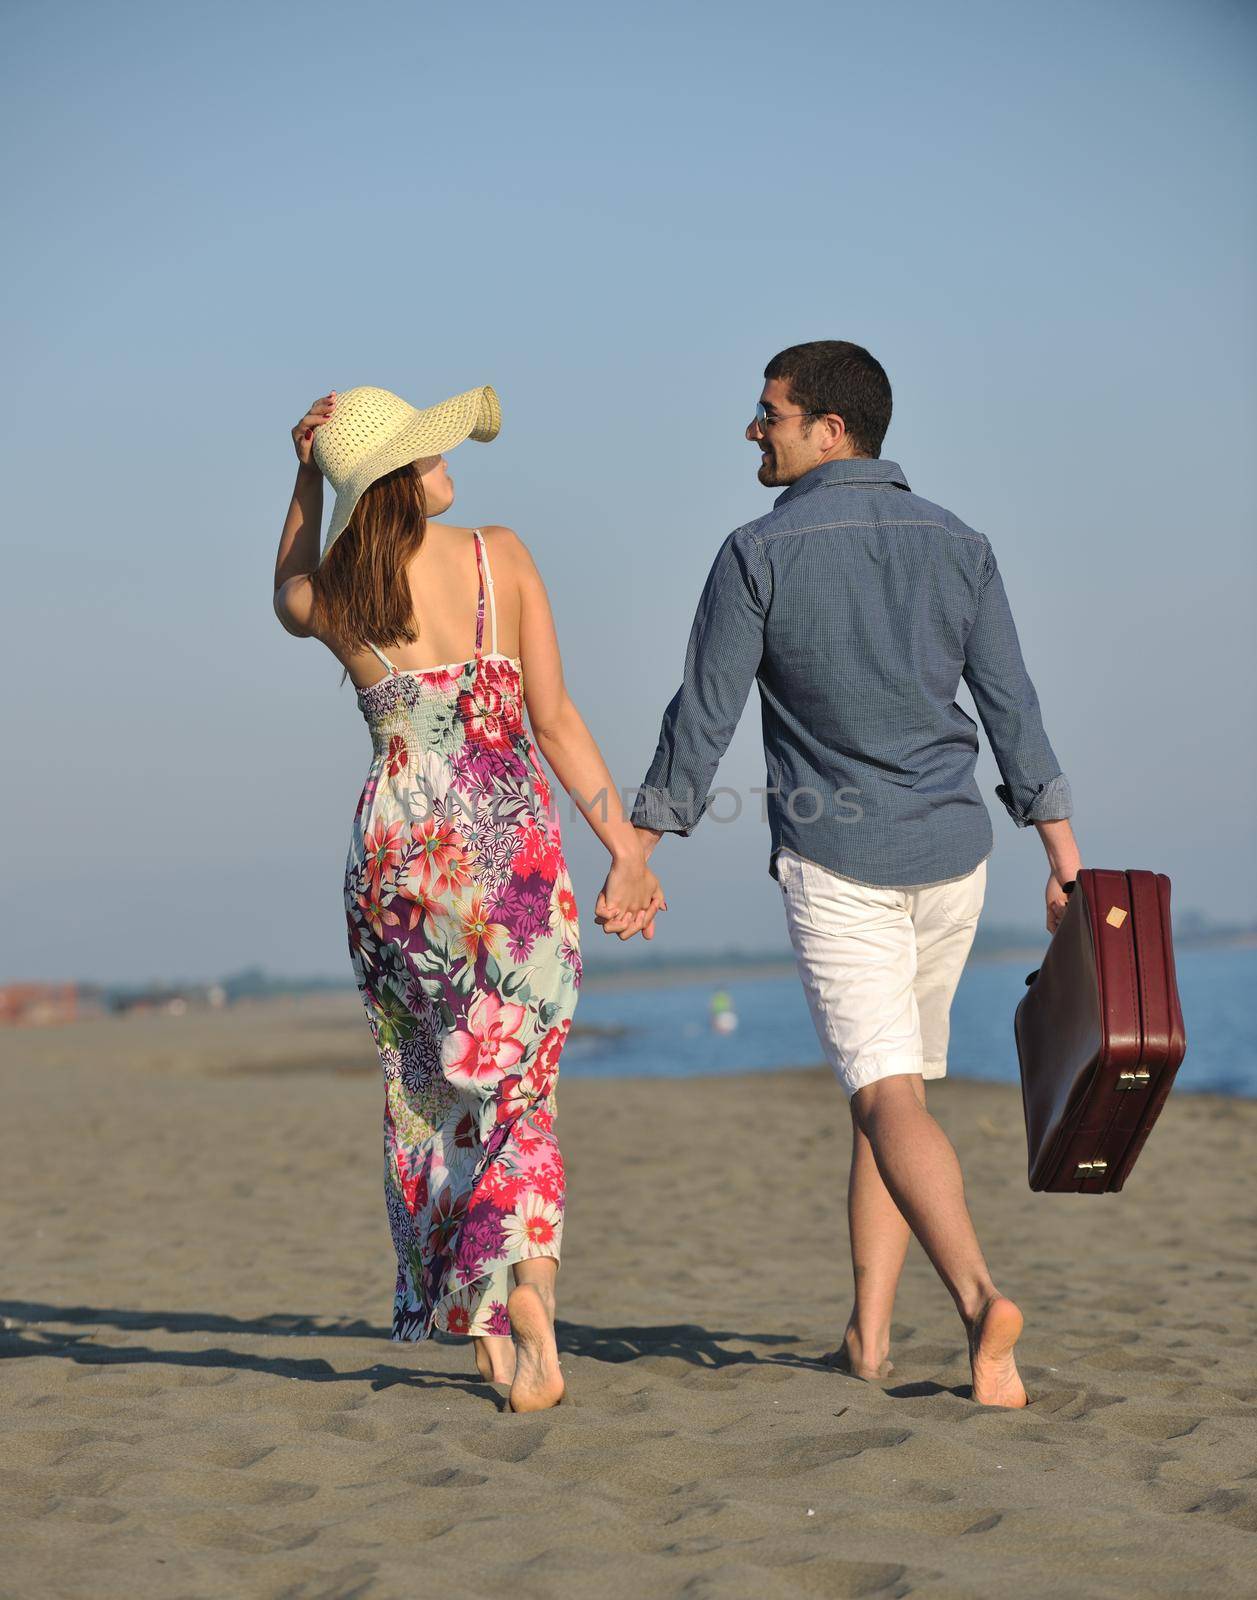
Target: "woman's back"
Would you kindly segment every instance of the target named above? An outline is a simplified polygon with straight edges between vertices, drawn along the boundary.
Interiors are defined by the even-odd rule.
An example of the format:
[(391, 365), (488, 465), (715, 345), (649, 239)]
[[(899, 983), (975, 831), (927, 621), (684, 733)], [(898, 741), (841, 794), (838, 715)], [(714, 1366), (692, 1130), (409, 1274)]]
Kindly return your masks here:
[[(396, 668), (408, 672), (462, 665), (474, 659), (478, 606), (480, 602), (480, 572), (477, 557), (477, 532), (483, 541), (486, 613), (484, 652), (516, 659), (519, 652), (520, 592), (508, 551), (513, 536), (502, 526), (476, 530), (428, 522), (422, 544), (401, 575), (410, 592), (413, 641), (394, 643), (376, 639)], [(358, 689), (380, 680), (380, 661), (369, 648), (337, 653)]]

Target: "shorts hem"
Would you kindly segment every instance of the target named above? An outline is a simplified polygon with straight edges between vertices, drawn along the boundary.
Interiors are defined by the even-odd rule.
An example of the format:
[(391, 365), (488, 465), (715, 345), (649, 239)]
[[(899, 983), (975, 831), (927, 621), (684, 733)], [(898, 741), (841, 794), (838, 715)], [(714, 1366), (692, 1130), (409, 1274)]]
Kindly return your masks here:
[(890, 1076), (914, 1074), (924, 1074), (925, 1063), (919, 1055), (899, 1055), (880, 1058), (854, 1070), (838, 1071), (839, 1081), (849, 1099), (861, 1089)]

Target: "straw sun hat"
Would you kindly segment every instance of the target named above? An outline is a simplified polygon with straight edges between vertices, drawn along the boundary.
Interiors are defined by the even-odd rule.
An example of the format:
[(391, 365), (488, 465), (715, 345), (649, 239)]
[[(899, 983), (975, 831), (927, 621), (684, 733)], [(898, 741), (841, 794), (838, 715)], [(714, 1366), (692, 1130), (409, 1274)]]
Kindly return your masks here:
[(469, 437), (482, 443), (494, 440), (501, 426), (501, 407), (493, 388), (484, 385), (425, 409), (417, 409), (384, 388), (358, 387), (338, 395), (330, 420), (316, 427), (312, 450), (316, 464), (336, 491), (336, 501), (320, 559), (324, 558), (346, 526), (365, 489), (377, 479), (417, 459), (439, 456)]

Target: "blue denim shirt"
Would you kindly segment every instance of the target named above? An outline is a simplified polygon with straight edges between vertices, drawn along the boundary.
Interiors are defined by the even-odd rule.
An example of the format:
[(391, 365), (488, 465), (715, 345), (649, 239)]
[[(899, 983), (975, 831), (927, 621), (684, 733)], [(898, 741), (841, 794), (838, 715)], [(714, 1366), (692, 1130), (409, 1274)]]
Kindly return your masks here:
[[(1018, 827), (1072, 815), (1070, 788), (1045, 732), (990, 541), (941, 507), (913, 494), (896, 462), (857, 458), (822, 464), (782, 492), (769, 514), (734, 531), (723, 543), (705, 584), (690, 634), (682, 683), (664, 713), (658, 747), (630, 814), (635, 824), (688, 835), (707, 809), (716, 769), (740, 718), (753, 681), (759, 684), (767, 775), (763, 808), (771, 829), (770, 874), (782, 846), (845, 877), (884, 888), (914, 886), (963, 876), (991, 853), (991, 820), (976, 783), (977, 725), (954, 701), (961, 678), (968, 684), (1004, 781), (994, 792)], [(745, 798), (720, 795), (713, 814), (728, 817)]]

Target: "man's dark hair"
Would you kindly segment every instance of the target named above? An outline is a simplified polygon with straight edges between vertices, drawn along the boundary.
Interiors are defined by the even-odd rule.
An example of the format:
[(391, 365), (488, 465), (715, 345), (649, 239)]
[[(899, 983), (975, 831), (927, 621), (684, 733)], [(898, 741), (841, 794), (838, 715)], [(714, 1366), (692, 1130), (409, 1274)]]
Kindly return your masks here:
[[(765, 379), (786, 381), (793, 402), (804, 412), (841, 415), (857, 455), (877, 459), (893, 413), (890, 381), (881, 365), (865, 348), (844, 340), (820, 340), (790, 347), (772, 358), (765, 370)], [(810, 419), (803, 427), (810, 432)]]

